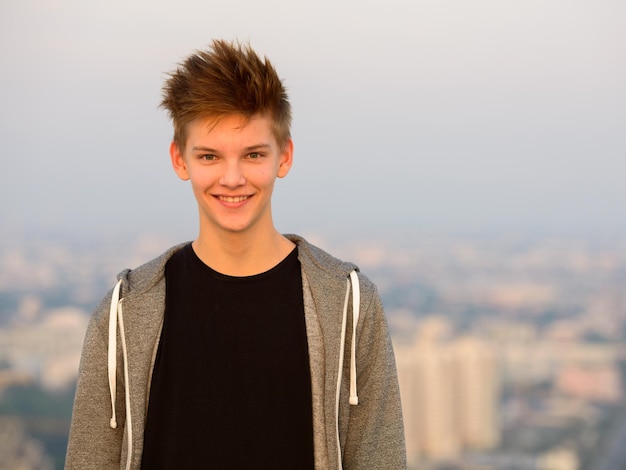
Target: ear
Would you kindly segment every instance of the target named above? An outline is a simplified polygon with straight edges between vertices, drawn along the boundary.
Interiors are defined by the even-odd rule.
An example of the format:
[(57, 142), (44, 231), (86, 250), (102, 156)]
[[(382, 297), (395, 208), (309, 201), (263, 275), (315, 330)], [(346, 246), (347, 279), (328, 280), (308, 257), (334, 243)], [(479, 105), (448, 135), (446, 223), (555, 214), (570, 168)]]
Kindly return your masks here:
[(186, 181), (190, 179), (185, 160), (180, 148), (176, 142), (172, 142), (170, 145), (170, 155), (173, 168), (179, 178)]
[(281, 152), (278, 171), (276, 175), (280, 178), (285, 177), (288, 173), (293, 163), (293, 158), (294, 146), (293, 142), (290, 138), (284, 146)]

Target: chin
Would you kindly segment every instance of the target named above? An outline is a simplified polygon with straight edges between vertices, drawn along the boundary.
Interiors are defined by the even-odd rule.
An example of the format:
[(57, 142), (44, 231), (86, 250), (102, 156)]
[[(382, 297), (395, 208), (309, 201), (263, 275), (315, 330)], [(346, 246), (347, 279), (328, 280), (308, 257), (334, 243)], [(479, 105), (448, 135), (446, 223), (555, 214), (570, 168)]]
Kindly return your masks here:
[(222, 224), (218, 226), (223, 230), (223, 231), (235, 234), (249, 232), (252, 227), (251, 225), (247, 224)]

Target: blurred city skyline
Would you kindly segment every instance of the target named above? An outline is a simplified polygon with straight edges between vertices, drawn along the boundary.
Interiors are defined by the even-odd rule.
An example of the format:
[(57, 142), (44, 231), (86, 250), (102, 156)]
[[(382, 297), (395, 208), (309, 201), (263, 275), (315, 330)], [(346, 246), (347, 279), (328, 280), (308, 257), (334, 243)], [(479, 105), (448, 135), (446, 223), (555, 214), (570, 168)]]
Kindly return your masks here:
[[(601, 244), (571, 239), (526, 239), (423, 236), (411, 239), (387, 237), (377, 238), (365, 233), (361, 239), (314, 240), (340, 257), (356, 261), (364, 273), (376, 283), (384, 303), (398, 365), (409, 459), (416, 470), (473, 470), (486, 467), (504, 470), (618, 470), (624, 469), (623, 437), (626, 433), (626, 403), (624, 399), (626, 296), (623, 287), (626, 270), (626, 242)], [(2, 464), (16, 456), (29, 457), (28, 470), (49, 470), (52, 457), (61, 469), (84, 330), (93, 307), (107, 293), (120, 269), (144, 262), (168, 246), (168, 239), (132, 237), (83, 243), (43, 238), (0, 244), (0, 468), (16, 468)]]
[(376, 226), (395, 231), (427, 230), (455, 232), (509, 231), (523, 233), (619, 236), (626, 233), (624, 213), (626, 161), (626, 55), (625, 4), (616, 0), (583, 1), (407, 0), (293, 3), (282, 0), (220, 2), (115, 1), (98, 4), (77, 1), (7, 0), (0, 7), (0, 52), (3, 62), (0, 78), (0, 138), (4, 144), (0, 181), (0, 227), (4, 238), (50, 232), (76, 236), (106, 232), (173, 232), (186, 239), (196, 236), (196, 208), (191, 192), (170, 170), (168, 147), (172, 129), (165, 113), (157, 108), (164, 74), (186, 55), (217, 38), (245, 40), (274, 63), (287, 86), (294, 109), (295, 165), (288, 177), (277, 183), (274, 211), (277, 226), (282, 232), (344, 232), (350, 235)]

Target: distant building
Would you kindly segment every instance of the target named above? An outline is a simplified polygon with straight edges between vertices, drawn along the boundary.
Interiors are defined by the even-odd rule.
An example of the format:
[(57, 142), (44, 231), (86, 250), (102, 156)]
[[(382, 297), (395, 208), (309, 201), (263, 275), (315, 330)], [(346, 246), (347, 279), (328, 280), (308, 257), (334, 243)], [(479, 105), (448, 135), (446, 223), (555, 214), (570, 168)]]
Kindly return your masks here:
[(575, 452), (570, 449), (564, 448), (556, 448), (558, 449), (553, 449), (545, 453), (538, 458), (536, 466), (538, 470), (579, 470), (580, 466), (579, 460)]
[(623, 398), (621, 377), (620, 372), (616, 364), (593, 364), (589, 365), (573, 364), (569, 364), (562, 367), (558, 373), (555, 380), (555, 388), (562, 394), (589, 401), (605, 403), (619, 403)]
[[(25, 374), (37, 381), (45, 388), (52, 390), (65, 388), (76, 380), (83, 340), (89, 317), (84, 311), (74, 307), (66, 307), (45, 311), (38, 317), (21, 321), (16, 321), (5, 329), (0, 329), (0, 361), (9, 364), (17, 381), (23, 381)], [(0, 377), (0, 386), (4, 378)]]
[(411, 347), (397, 350), (397, 358), (407, 442), (407, 457), (412, 465), (422, 458), (437, 460), (452, 459), (460, 454), (464, 448), (488, 449), (497, 445), (499, 441), (498, 413), (499, 405), (499, 377), (495, 354), (487, 344), (475, 338), (451, 339), (445, 335), (426, 335), (418, 337)]
[(457, 387), (455, 400), (458, 404), (458, 410), (461, 440), (467, 446), (478, 449), (488, 449), (496, 446), (499, 441), (498, 423), (499, 395), (499, 375), (494, 352), (485, 343), (470, 337), (466, 337), (450, 345), (453, 352), (455, 370), (454, 374)]

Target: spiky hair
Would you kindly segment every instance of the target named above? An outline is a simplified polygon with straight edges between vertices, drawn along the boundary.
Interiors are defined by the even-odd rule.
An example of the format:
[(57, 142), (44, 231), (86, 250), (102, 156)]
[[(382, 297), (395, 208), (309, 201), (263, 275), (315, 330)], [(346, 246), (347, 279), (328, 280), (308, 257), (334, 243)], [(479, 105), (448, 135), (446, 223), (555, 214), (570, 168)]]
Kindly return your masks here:
[(187, 125), (199, 118), (218, 118), (233, 114), (240, 114), (248, 118), (259, 115), (270, 118), (274, 136), (281, 148), (290, 140), (291, 108), (286, 90), (275, 69), (265, 56), (262, 61), (250, 45), (215, 39), (206, 50), (197, 51), (181, 62), (175, 70), (169, 74), (163, 86), (161, 107), (167, 110), (172, 120), (174, 131), (174, 140), (181, 149), (185, 147)]

